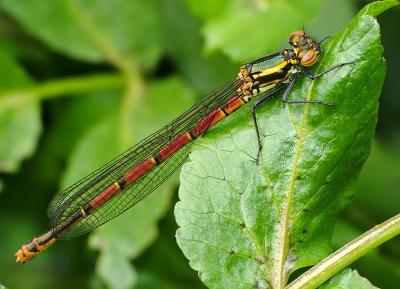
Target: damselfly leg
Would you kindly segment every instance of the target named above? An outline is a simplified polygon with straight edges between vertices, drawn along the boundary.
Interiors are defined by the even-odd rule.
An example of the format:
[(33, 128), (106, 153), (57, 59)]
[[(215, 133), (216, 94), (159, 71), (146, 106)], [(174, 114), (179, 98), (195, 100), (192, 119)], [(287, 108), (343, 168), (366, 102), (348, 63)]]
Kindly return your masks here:
[[(262, 149), (262, 141), (258, 123), (256, 113), (256, 109), (262, 104), (273, 98), (276, 94), (276, 93), (285, 88), (284, 92), (282, 96), (281, 101), (286, 104), (317, 104), (329, 106), (333, 106), (335, 104), (325, 102), (321, 100), (288, 100), (289, 95), (293, 88), (299, 78), (299, 73), (292, 75), (292, 78), (287, 85), (283, 85), (275, 88), (269, 91), (256, 100), (252, 106), (252, 115), (257, 137), (258, 145), (258, 150), (257, 154), (256, 163), (259, 164), (259, 160)], [(354, 64), (354, 62), (346, 62), (335, 65), (323, 72), (317, 74), (313, 74), (304, 67), (299, 65), (298, 68), (308, 79), (314, 80), (336, 69), (349, 64)]]
[(264, 94), (252, 104), (252, 116), (256, 132), (258, 143), (258, 150), (256, 162), (259, 163), (259, 159), (260, 153), (262, 149), (262, 142), (258, 124), (256, 114), (256, 109), (262, 104), (266, 102), (274, 97), (276, 93), (288, 86), (287, 85), (283, 86), (278, 86)]
[(300, 66), (299, 68), (300, 68), (307, 78), (311, 79), (312, 80), (316, 79), (324, 75), (329, 72), (338, 68), (347, 65), (356, 63), (353, 61), (351, 62), (346, 62), (335, 65), (323, 72), (317, 74), (313, 74), (306, 68)]
[(297, 81), (299, 77), (299, 76), (297, 73), (290, 82), (281, 99), (283, 103), (288, 104), (306, 104), (308, 103), (325, 105), (330, 106), (334, 105), (333, 104), (324, 102), (320, 100), (288, 100), (289, 95), (294, 86)]

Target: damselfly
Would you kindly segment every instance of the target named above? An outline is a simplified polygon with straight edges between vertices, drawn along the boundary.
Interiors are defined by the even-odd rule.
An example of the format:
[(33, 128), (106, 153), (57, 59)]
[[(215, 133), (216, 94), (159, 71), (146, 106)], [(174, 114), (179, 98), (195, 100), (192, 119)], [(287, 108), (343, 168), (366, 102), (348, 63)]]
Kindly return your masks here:
[(301, 74), (313, 80), (339, 67), (351, 63), (344, 63), (338, 64), (323, 72), (315, 75), (307, 69), (314, 66), (321, 51), (321, 44), (326, 38), (317, 43), (303, 31), (296, 31), (289, 36), (289, 43), (291, 47), (280, 52), (263, 57), (242, 66), (236, 78), (232, 81), (217, 89), (167, 125), (149, 136), (111, 161), (55, 196), (49, 206), (48, 214), (51, 220), (51, 229), (30, 242), (25, 244), (16, 252), (17, 262), (25, 263), (46, 249), (58, 239), (69, 239), (81, 235), (90, 231), (122, 213), (144, 198), (158, 187), (162, 183), (182, 164), (189, 154), (190, 143), (201, 135), (211, 127), (250, 101), (256, 96), (261, 95), (252, 105), (252, 114), (258, 139), (259, 152), (263, 149), (256, 116), (256, 109), (274, 96), (280, 91), (284, 91), (282, 98), (283, 103), (308, 103), (329, 104), (319, 100), (288, 100), (289, 93)]

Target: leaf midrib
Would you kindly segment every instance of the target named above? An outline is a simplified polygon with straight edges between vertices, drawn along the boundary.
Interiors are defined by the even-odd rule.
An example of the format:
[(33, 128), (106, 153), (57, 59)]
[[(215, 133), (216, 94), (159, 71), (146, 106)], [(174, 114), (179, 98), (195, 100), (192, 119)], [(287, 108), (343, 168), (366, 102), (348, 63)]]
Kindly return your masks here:
[[(285, 265), (289, 250), (290, 221), (289, 218), (291, 210), (291, 205), (295, 189), (295, 185), (298, 175), (299, 162), (306, 137), (306, 123), (309, 113), (309, 106), (313, 104), (305, 104), (305, 107), (301, 115), (301, 121), (298, 129), (296, 129), (294, 119), (287, 104), (287, 109), (291, 120), (291, 124), (298, 136), (298, 140), (294, 152), (294, 156), (291, 165), (290, 176), (283, 204), (280, 216), (278, 220), (279, 227), (278, 228), (277, 245), (273, 260), (272, 284), (273, 288), (280, 289), (285, 287), (288, 277), (285, 271)], [(309, 86), (308, 92), (305, 99), (309, 101), (315, 86), (315, 79)], [(326, 50), (326, 55), (328, 55), (333, 45), (331, 43)], [(321, 61), (316, 68), (316, 72), (319, 72), (321, 67)]]

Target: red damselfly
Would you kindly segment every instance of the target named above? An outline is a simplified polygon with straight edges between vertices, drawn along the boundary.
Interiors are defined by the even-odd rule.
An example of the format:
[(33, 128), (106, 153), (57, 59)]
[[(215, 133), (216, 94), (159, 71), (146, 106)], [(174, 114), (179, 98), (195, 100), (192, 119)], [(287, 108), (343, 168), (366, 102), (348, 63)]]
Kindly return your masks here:
[(310, 79), (315, 79), (334, 69), (350, 63), (344, 63), (338, 64), (319, 74), (314, 75), (307, 69), (314, 66), (321, 52), (321, 42), (316, 42), (303, 31), (296, 31), (289, 36), (289, 43), (291, 47), (280, 52), (266, 56), (242, 66), (236, 78), (232, 81), (217, 89), (174, 120), (103, 166), (55, 196), (49, 206), (48, 214), (51, 220), (51, 229), (22, 246), (16, 253), (17, 262), (25, 263), (46, 249), (58, 239), (69, 239), (81, 235), (90, 231), (122, 213), (147, 196), (170, 176), (185, 160), (189, 153), (189, 144), (218, 122), (238, 109), (251, 100), (256, 96), (261, 96), (252, 104), (252, 113), (260, 151), (262, 146), (256, 115), (256, 108), (275, 96), (278, 92), (283, 91), (282, 102), (287, 103), (314, 103), (330, 105), (320, 100), (288, 100), (289, 94), (300, 75), (304, 75)]

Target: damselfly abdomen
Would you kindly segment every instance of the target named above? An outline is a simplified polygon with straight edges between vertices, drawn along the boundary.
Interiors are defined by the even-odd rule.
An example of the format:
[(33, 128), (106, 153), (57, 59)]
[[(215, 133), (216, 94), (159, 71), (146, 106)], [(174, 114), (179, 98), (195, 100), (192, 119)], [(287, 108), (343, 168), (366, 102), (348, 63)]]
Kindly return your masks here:
[(221, 120), (252, 100), (256, 96), (261, 96), (252, 104), (252, 112), (259, 145), (259, 152), (262, 148), (256, 115), (256, 110), (258, 106), (275, 96), (279, 91), (283, 91), (282, 101), (286, 103), (310, 103), (329, 104), (319, 100), (288, 100), (288, 95), (301, 74), (311, 79), (317, 78), (332, 70), (349, 63), (342, 63), (334, 66), (322, 73), (314, 75), (307, 70), (315, 64), (321, 52), (321, 42), (316, 42), (303, 31), (296, 31), (289, 36), (289, 43), (291, 47), (280, 52), (266, 56), (242, 66), (236, 78), (231, 82), (219, 88), (193, 106), (177, 118), (100, 168), (55, 196), (49, 206), (49, 216), (51, 220), (51, 229), (20, 248), (16, 254), (17, 262), (25, 263), (46, 249), (58, 239), (69, 239), (88, 232), (101, 225), (125, 211), (147, 196), (162, 183), (182, 164), (189, 154), (189, 144)]

